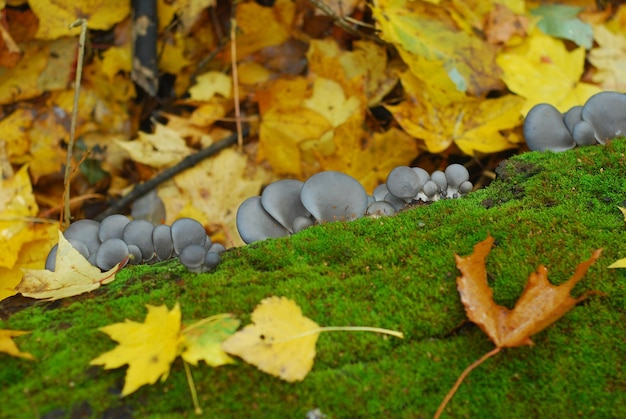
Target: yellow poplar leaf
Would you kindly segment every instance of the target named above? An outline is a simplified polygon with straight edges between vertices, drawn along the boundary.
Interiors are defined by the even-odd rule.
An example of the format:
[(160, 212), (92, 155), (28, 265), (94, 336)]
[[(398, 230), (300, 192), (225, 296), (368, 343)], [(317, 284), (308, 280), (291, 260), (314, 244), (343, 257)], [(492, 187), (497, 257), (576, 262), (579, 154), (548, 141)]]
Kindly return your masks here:
[(188, 148), (184, 140), (180, 137), (179, 133), (161, 124), (156, 123), (154, 134), (139, 131), (139, 139), (132, 141), (116, 141), (120, 146), (128, 152), (133, 160), (156, 168), (160, 168), (170, 166), (178, 162), (183, 158), (190, 154), (192, 150)]
[(30, 333), (31, 332), (26, 331), (8, 330), (0, 329), (0, 352), (3, 352), (15, 357), (19, 357), (32, 360), (35, 359), (33, 355), (29, 353), (25, 352), (21, 352), (15, 343), (11, 338), (15, 337)]
[(99, 268), (95, 267), (76, 250), (71, 246), (59, 229), (58, 234), (58, 245), (55, 270), (54, 272), (43, 269), (39, 270), (29, 269), (24, 269), (24, 275), (16, 290), (25, 296), (50, 301), (73, 296), (92, 291), (99, 288), (101, 284), (106, 284), (113, 281), (120, 265), (119, 263), (109, 271), (101, 272)]
[(315, 346), (320, 332), (306, 334), (320, 327), (313, 321), (303, 316), (300, 307), (292, 300), (282, 297), (273, 296), (265, 299), (256, 307), (251, 316), (252, 323), (223, 342), (222, 347), (226, 352), (240, 357), (265, 372), (290, 382), (303, 380), (312, 368), (315, 355)]
[(125, 0), (82, 0), (78, 3), (74, 0), (39, 0), (29, 2), (32, 11), (39, 19), (39, 24), (36, 36), (40, 39), (54, 39), (78, 34), (78, 29), (69, 30), (68, 25), (80, 18), (86, 19), (89, 29), (107, 30), (130, 14), (130, 3)]
[(221, 346), (223, 341), (235, 333), (241, 322), (229, 314), (223, 314), (214, 316), (201, 320), (186, 327), (182, 331), (184, 351), (180, 354), (184, 360), (196, 366), (200, 360), (204, 360), (209, 366), (215, 367), (226, 364), (232, 363), (235, 361), (225, 353)]
[(90, 365), (103, 365), (105, 369), (112, 369), (128, 364), (124, 386), (121, 395), (126, 396), (146, 384), (154, 384), (159, 378), (163, 381), (168, 377), (171, 364), (177, 355), (180, 342), (181, 313), (178, 302), (170, 312), (165, 305), (159, 306), (146, 305), (148, 313), (143, 323), (127, 320), (123, 323), (115, 323), (98, 329), (107, 335), (120, 344), (113, 349), (91, 360)]
[(212, 71), (199, 75), (197, 78), (196, 84), (189, 89), (191, 100), (202, 101), (208, 101), (218, 94), (228, 99), (231, 95), (232, 87), (232, 82), (231, 77), (221, 72), (216, 71)]
[(595, 25), (593, 28), (594, 38), (599, 46), (590, 50), (588, 58), (591, 63), (597, 70), (592, 76), (592, 80), (600, 85), (604, 90), (611, 90), (622, 91), (626, 90), (626, 75), (624, 69), (626, 66), (626, 36), (622, 33), (614, 33), (610, 31), (602, 25)]
[(497, 62), (504, 72), (503, 79), (509, 90), (527, 99), (521, 111), (524, 116), (535, 104), (547, 102), (553, 105), (563, 113), (574, 106), (583, 105), (589, 97), (601, 91), (599, 87), (579, 81), (584, 70), (585, 48), (577, 48), (571, 51), (567, 50), (563, 42), (544, 34), (538, 30), (533, 30), (522, 45), (506, 50), (498, 55)]

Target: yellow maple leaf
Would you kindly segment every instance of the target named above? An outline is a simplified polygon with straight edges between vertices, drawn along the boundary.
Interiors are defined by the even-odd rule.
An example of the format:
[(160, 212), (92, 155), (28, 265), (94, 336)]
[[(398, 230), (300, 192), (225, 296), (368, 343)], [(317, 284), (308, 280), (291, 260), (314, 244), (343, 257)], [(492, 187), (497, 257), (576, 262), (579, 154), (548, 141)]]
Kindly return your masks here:
[(24, 274), (20, 283), (15, 289), (24, 296), (51, 301), (77, 295), (97, 289), (102, 284), (113, 282), (121, 264), (118, 264), (108, 271), (102, 273), (99, 268), (95, 267), (76, 250), (71, 246), (59, 229), (58, 234), (58, 244), (55, 271), (30, 269), (24, 269)]
[(589, 97), (602, 90), (596, 86), (580, 81), (584, 68), (585, 52), (584, 48), (577, 48), (569, 52), (562, 41), (544, 34), (535, 28), (521, 45), (506, 49), (497, 56), (497, 62), (504, 72), (503, 79), (509, 90), (527, 99), (521, 111), (524, 116), (535, 104), (547, 102), (553, 105), (562, 112), (569, 110), (572, 106), (583, 105)]
[(221, 72), (215, 71), (212, 71), (202, 74), (197, 77), (196, 84), (189, 89), (191, 100), (200, 101), (210, 101), (217, 93), (223, 97), (228, 98), (231, 96), (232, 88), (232, 82), (231, 77)]
[(185, 361), (190, 363), (195, 366), (200, 360), (204, 360), (210, 366), (215, 367), (235, 362), (232, 358), (227, 355), (221, 347), (222, 342), (233, 334), (240, 325), (240, 321), (229, 314), (222, 314), (209, 317), (194, 323), (184, 328), (181, 332), (183, 339), (183, 347), (181, 356)]
[[(612, 264), (607, 267), (609, 268), (626, 268), (626, 258), (623, 258), (618, 260)], [(618, 207), (624, 216), (624, 220), (626, 221), (626, 208), (620, 207)]]
[(126, 396), (145, 384), (153, 384), (160, 378), (164, 381), (168, 375), (172, 361), (176, 358), (180, 341), (181, 314), (178, 302), (170, 312), (166, 306), (155, 306), (147, 305), (148, 313), (144, 323), (127, 320), (123, 323), (116, 323), (98, 329), (108, 335), (120, 344), (115, 348), (101, 355), (91, 361), (90, 365), (103, 365), (105, 369), (117, 368), (126, 364), (130, 365), (126, 374), (125, 383), (121, 395)]
[(19, 357), (32, 360), (35, 359), (33, 355), (29, 353), (20, 351), (15, 343), (11, 338), (15, 337), (30, 333), (31, 332), (26, 331), (8, 330), (0, 329), (0, 351), (8, 354), (12, 356)]
[(157, 123), (155, 127), (154, 133), (139, 132), (139, 139), (132, 141), (116, 141), (120, 146), (128, 152), (133, 160), (157, 168), (161, 168), (170, 166), (178, 162), (191, 153), (192, 149), (188, 148), (185, 142), (178, 133), (162, 124)]
[(596, 67), (597, 71), (592, 76), (592, 80), (600, 85), (603, 89), (608, 90), (622, 91), (626, 90), (626, 73), (623, 68), (626, 68), (626, 36), (622, 33), (613, 33), (602, 25), (594, 25), (593, 30), (595, 40), (599, 46), (590, 50), (588, 58), (592, 65)]
[(315, 346), (320, 332), (306, 334), (319, 328), (318, 324), (302, 315), (300, 307), (292, 300), (282, 297), (274, 296), (261, 301), (251, 315), (251, 320), (254, 324), (248, 325), (222, 343), (222, 348), (228, 353), (239, 356), (247, 362), (256, 366), (262, 371), (290, 382), (303, 380), (312, 368), (315, 355)]

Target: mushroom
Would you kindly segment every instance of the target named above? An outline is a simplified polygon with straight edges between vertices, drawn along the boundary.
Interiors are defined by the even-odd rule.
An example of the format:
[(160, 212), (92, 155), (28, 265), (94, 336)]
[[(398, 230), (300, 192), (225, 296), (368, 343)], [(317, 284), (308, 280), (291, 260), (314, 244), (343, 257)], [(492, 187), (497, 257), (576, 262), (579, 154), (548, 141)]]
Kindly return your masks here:
[(162, 224), (155, 227), (152, 233), (152, 240), (154, 249), (156, 256), (159, 260), (165, 260), (171, 258), (174, 251), (174, 249), (170, 226)]
[(302, 204), (300, 197), (300, 193), (303, 183), (302, 181), (286, 179), (271, 183), (263, 191), (261, 195), (261, 204), (266, 212), (290, 232), (293, 233), (293, 222), (297, 216), (309, 217), (311, 215)]
[(154, 254), (153, 233), (155, 227), (150, 221), (140, 219), (130, 221), (124, 228), (122, 236), (123, 241), (128, 245), (135, 245), (140, 249), (142, 256), (142, 260), (145, 261), (152, 259)]
[(203, 272), (203, 267), (205, 260), (205, 256), (207, 252), (202, 245), (196, 244), (189, 244), (183, 248), (178, 256), (181, 263), (186, 266), (188, 270), (192, 272), (197, 273)]
[(85, 259), (89, 259), (88, 258), (90, 254), (88, 248), (86, 244), (79, 240), (73, 239), (68, 239), (68, 241), (74, 249), (78, 251)]
[(422, 185), (424, 184), (431, 179), (429, 173), (425, 170), (419, 167), (412, 167), (411, 169), (417, 174), (420, 179)]
[(458, 190), (461, 195), (465, 195), (472, 191), (473, 187), (473, 184), (469, 181), (465, 181), (460, 185)]
[(467, 169), (462, 165), (458, 164), (450, 164), (445, 170), (445, 175), (448, 186), (446, 193), (448, 197), (457, 198), (459, 194), (459, 188), (461, 184), (469, 180), (469, 173)]
[(101, 242), (103, 242), (108, 239), (115, 238), (121, 239), (123, 230), (126, 225), (130, 222), (129, 218), (124, 215), (120, 214), (114, 214), (104, 218), (100, 223), (98, 232), (98, 236)]
[(213, 269), (220, 263), (221, 259), (220, 253), (209, 251), (205, 254), (204, 263), (204, 265), (207, 270), (209, 270)]
[(574, 106), (567, 111), (563, 116), (563, 121), (569, 131), (573, 136), (574, 126), (582, 120), (581, 114), (583, 106)]
[(583, 107), (581, 115), (583, 121), (588, 122), (595, 130), (595, 138), (600, 144), (604, 144), (614, 138), (626, 135), (626, 94), (615, 92), (600, 92), (589, 98)]
[(301, 200), (303, 205), (313, 216), (318, 222), (349, 221), (363, 217), (367, 208), (368, 196), (363, 186), (354, 178), (344, 173), (333, 171), (324, 171), (314, 175), (305, 182), (301, 190)]
[(445, 173), (439, 170), (437, 170), (431, 173), (431, 180), (436, 183), (436, 184), (439, 189), (439, 193), (443, 193), (444, 195), (447, 190), (447, 182), (446, 178)]
[(95, 254), (101, 242), (100, 241), (98, 234), (100, 223), (96, 221), (87, 219), (83, 219), (73, 223), (63, 232), (64, 236), (67, 240), (74, 239), (83, 242), (87, 247), (89, 251), (89, 255)]
[(313, 225), (314, 225), (314, 220), (310, 217), (299, 216), (294, 219), (294, 220), (292, 228), (294, 234), (301, 231)]
[(166, 217), (166, 213), (164, 204), (154, 189), (139, 198), (132, 204), (131, 215), (133, 219), (141, 219), (149, 221), (157, 225), (162, 223)]
[(189, 245), (194, 244), (201, 246), (204, 246), (207, 236), (205, 229), (201, 223), (194, 219), (185, 217), (176, 220), (171, 226), (171, 237), (175, 254), (179, 255), (183, 249)]
[(45, 264), (45, 269), (51, 271), (55, 271), (56, 259), (58, 247), (58, 244), (55, 244), (48, 253)]
[(526, 116), (523, 126), (523, 131), (526, 142), (531, 151), (548, 151), (559, 152), (568, 150), (572, 148), (576, 145), (570, 132), (565, 125), (562, 114), (552, 105), (545, 103), (541, 103), (533, 107)]
[(367, 207), (366, 215), (376, 218), (383, 216), (390, 216), (395, 215), (396, 211), (393, 205), (385, 201), (376, 201), (371, 204)]
[(289, 231), (266, 212), (261, 204), (261, 196), (254, 196), (245, 200), (238, 208), (236, 219), (237, 229), (240, 236), (244, 242), (248, 244), (256, 241), (263, 240), (267, 238), (275, 238), (289, 235)]
[(122, 239), (113, 238), (104, 241), (99, 247), (96, 256), (96, 266), (105, 271), (112, 269), (115, 265), (124, 261), (129, 256), (129, 252), (127, 244)]
[(385, 197), (389, 192), (386, 183), (382, 183), (375, 188), (373, 192), (373, 196), (376, 201), (383, 201)]
[(416, 196), (421, 189), (423, 184), (418, 173), (408, 166), (398, 166), (389, 173), (386, 182), (387, 188), (391, 194), (399, 198), (401, 198), (409, 202)]
[(385, 197), (384, 202), (386, 202), (392, 205), (396, 211), (397, 212), (399, 212), (403, 210), (407, 204), (405, 200), (401, 198), (395, 196), (390, 193), (388, 193)]
[(136, 265), (142, 262), (143, 257), (141, 251), (139, 247), (133, 244), (130, 244), (126, 247), (128, 247), (129, 257), (129, 261), (132, 265)]
[(213, 243), (209, 249), (208, 248), (208, 252), (216, 253), (220, 254), (224, 252), (226, 250), (224, 245), (220, 243)]
[(425, 182), (423, 187), (422, 188), (422, 192), (426, 199), (424, 200), (429, 201), (433, 201), (437, 199), (437, 195), (439, 192), (439, 187), (436, 183), (436, 182), (432, 180), (427, 180), (429, 181)]
[(580, 120), (574, 127), (572, 134), (573, 138), (577, 145), (582, 146), (597, 144), (596, 140), (594, 127), (586, 121)]

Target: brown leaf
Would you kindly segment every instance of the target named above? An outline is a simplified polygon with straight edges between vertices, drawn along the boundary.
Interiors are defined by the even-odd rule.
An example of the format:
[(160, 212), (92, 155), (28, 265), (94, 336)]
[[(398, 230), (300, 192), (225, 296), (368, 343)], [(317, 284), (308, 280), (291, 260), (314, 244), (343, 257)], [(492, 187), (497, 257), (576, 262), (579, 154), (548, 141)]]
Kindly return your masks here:
[(458, 289), (469, 319), (478, 325), (499, 348), (532, 345), (531, 336), (539, 332), (560, 318), (575, 305), (594, 292), (589, 291), (577, 298), (571, 297), (570, 292), (576, 284), (601, 254), (601, 249), (596, 250), (588, 260), (579, 264), (573, 276), (563, 284), (555, 286), (548, 281), (546, 267), (542, 265), (530, 275), (524, 292), (512, 310), (496, 304), (492, 297), (492, 292), (487, 283), (485, 260), (495, 240), (489, 235), (485, 240), (476, 245), (472, 254), (465, 257), (455, 256), (458, 268), (462, 274), (457, 280)]

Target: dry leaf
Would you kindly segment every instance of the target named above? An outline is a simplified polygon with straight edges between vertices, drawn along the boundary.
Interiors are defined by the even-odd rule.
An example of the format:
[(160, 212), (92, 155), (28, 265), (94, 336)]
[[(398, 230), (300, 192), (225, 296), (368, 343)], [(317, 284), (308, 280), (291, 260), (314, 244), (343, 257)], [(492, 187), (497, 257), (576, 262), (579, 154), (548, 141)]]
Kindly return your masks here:
[(71, 245), (60, 231), (58, 231), (58, 246), (55, 271), (44, 270), (24, 269), (24, 275), (21, 282), (15, 289), (24, 296), (51, 301), (69, 297), (92, 291), (100, 287), (100, 285), (112, 282), (120, 268), (120, 264), (105, 272), (94, 266), (77, 251)]
[(489, 236), (485, 240), (475, 245), (473, 254), (465, 257), (455, 256), (458, 268), (462, 274), (457, 280), (458, 289), (469, 319), (480, 327), (498, 347), (513, 347), (533, 344), (530, 337), (552, 324), (579, 302), (588, 297), (593, 292), (588, 292), (575, 299), (570, 296), (571, 290), (601, 254), (601, 249), (596, 250), (588, 260), (579, 264), (573, 276), (566, 282), (558, 286), (551, 285), (547, 278), (547, 269), (542, 265), (530, 277), (523, 293), (512, 310), (496, 304), (492, 297), (492, 292), (487, 283), (487, 276), (485, 268), (485, 260), (494, 242), (493, 237)]
[(274, 296), (263, 300), (255, 309), (250, 317), (253, 324), (248, 325), (222, 343), (222, 349), (231, 354), (236, 355), (265, 372), (290, 382), (303, 380), (312, 368), (315, 355), (315, 346), (320, 332), (308, 333), (320, 328), (315, 322), (303, 316), (301, 310), (294, 301), (286, 298)]
[(12, 339), (14, 337), (23, 335), (31, 332), (23, 331), (9, 330), (0, 329), (0, 351), (16, 357), (20, 357), (31, 360), (35, 359), (33, 355), (29, 353), (20, 351), (15, 343)]

